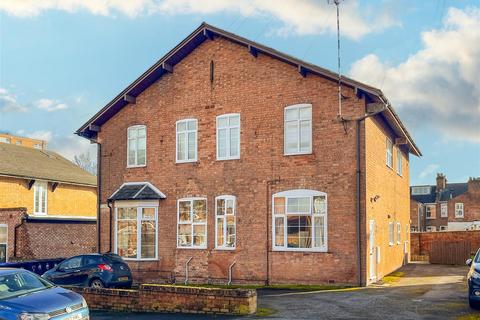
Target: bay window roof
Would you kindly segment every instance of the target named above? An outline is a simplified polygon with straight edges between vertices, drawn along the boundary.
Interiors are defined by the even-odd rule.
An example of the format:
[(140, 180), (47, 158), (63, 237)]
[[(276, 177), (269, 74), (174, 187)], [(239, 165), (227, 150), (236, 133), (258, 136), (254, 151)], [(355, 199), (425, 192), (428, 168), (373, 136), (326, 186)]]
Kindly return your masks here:
[(109, 198), (108, 201), (131, 200), (156, 200), (165, 199), (166, 197), (163, 193), (150, 183), (148, 182), (130, 182), (122, 184)]

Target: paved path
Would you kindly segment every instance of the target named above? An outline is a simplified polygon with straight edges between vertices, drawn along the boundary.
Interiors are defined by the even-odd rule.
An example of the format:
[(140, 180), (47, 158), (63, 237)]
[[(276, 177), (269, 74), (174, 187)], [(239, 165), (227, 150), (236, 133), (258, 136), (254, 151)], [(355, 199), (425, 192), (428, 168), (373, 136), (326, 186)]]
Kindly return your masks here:
[[(397, 282), (349, 291), (303, 292), (281, 292), (273, 290), (259, 290), (259, 307), (273, 309), (277, 312), (267, 319), (403, 319), (464, 319), (469, 320), (480, 319), (480, 311), (475, 311), (469, 308), (466, 296), (466, 283), (465, 276), (468, 268), (461, 266), (448, 266), (421, 264), (411, 264), (400, 270), (406, 274)], [(122, 314), (92, 313), (92, 320), (123, 319), (137, 319), (141, 320), (154, 319), (247, 319), (259, 317), (215, 317), (211, 316), (158, 314)]]

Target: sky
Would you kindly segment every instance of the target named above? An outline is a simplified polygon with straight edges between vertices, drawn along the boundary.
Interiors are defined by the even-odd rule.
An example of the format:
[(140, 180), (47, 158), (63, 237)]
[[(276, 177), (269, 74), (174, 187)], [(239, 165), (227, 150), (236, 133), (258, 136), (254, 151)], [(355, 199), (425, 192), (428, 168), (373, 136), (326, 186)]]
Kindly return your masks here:
[[(204, 21), (336, 72), (337, 55), (335, 6), (332, 0), (117, 0), (0, 0), (0, 131), (48, 140), (48, 147), (71, 159), (82, 152), (94, 152), (94, 145), (72, 134), (89, 118)], [(437, 173), (445, 173), (449, 182), (465, 182), (471, 177), (480, 175), (480, 1), (444, 0), (431, 1), (357, 0), (343, 0), (340, 4), (342, 73), (383, 90), (423, 153), (422, 157), (411, 156), (411, 184), (433, 184)]]

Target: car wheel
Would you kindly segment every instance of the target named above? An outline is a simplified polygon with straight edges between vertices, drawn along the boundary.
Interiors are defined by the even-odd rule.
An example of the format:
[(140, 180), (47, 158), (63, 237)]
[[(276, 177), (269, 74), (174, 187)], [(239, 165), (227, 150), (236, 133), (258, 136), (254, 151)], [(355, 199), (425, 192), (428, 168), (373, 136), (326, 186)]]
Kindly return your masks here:
[(475, 302), (474, 300), (469, 298), (469, 304), (471, 308), (476, 309), (480, 309), (480, 302), (479, 304), (476, 300)]
[(103, 283), (100, 279), (93, 279), (90, 283), (90, 287), (93, 288), (103, 288), (105, 287)]

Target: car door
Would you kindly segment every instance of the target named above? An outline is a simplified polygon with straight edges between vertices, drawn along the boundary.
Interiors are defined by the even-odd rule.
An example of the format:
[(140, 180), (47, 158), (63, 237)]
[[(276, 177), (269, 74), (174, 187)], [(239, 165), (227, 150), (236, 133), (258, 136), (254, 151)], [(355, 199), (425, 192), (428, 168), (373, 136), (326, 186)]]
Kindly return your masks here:
[(59, 264), (55, 272), (51, 276), (51, 281), (58, 285), (81, 285), (81, 271), (80, 269), (82, 265), (82, 256), (77, 256), (68, 259)]

